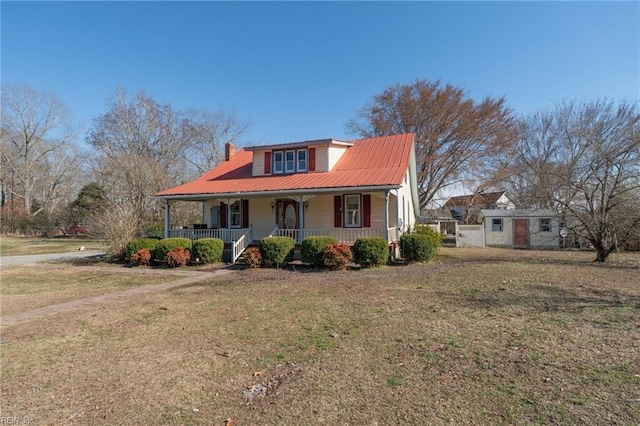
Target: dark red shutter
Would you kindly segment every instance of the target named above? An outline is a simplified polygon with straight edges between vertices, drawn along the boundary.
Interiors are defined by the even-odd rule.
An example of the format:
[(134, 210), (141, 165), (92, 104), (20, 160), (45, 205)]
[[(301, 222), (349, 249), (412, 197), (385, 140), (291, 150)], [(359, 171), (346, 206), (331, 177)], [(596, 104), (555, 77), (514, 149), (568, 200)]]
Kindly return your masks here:
[(245, 228), (249, 228), (249, 200), (245, 199), (243, 200), (242, 201), (242, 227)]
[(342, 208), (342, 196), (338, 195), (334, 196), (334, 227), (338, 228), (342, 227), (342, 216), (341, 212)]
[(363, 197), (363, 227), (371, 227), (371, 195), (369, 194), (364, 194)]
[(264, 173), (266, 174), (270, 174), (271, 172), (271, 151), (267, 151), (264, 155)]
[(227, 207), (226, 203), (222, 202), (220, 204), (220, 227), (223, 228), (227, 228)]
[(309, 155), (308, 164), (308, 170), (311, 172), (315, 171), (316, 167), (316, 149), (314, 148), (309, 148), (308, 151), (308, 157)]

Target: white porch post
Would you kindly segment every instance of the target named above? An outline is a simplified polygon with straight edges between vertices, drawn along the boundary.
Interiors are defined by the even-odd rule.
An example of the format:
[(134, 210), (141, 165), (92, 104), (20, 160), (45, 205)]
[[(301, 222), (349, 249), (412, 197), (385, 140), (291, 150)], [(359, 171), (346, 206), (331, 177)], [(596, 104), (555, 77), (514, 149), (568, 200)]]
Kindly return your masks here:
[(389, 241), (389, 213), (388, 208), (389, 210), (389, 192), (387, 189), (385, 192), (385, 210), (384, 208), (385, 216), (384, 220), (385, 226), (385, 232), (387, 241)]
[(164, 232), (164, 236), (165, 238), (169, 238), (170, 220), (170, 207), (169, 200), (166, 200), (165, 205), (165, 219)]
[(298, 242), (301, 243), (303, 239), (304, 225), (304, 196), (300, 194), (299, 201), (299, 229)]
[(232, 222), (231, 213), (231, 199), (229, 198), (228, 197), (226, 206), (227, 210), (227, 232), (226, 241), (230, 241), (231, 239), (231, 220)]

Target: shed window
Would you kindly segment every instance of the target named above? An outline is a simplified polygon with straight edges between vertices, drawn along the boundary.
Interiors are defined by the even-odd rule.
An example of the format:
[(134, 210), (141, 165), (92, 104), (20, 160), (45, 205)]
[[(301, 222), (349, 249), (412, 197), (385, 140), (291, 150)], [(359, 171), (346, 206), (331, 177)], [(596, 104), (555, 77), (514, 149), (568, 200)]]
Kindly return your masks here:
[(549, 218), (541, 218), (539, 221), (539, 231), (542, 232), (552, 232), (552, 226), (551, 219)]
[(492, 219), (492, 232), (503, 232), (503, 219), (501, 218), (499, 219)]

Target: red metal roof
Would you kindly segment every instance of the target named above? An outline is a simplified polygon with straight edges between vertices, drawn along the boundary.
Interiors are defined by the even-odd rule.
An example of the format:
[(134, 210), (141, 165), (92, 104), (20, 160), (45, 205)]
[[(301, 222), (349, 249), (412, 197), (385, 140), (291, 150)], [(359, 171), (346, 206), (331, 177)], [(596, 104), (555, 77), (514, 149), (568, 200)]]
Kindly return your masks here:
[(403, 134), (353, 141), (353, 146), (348, 148), (330, 172), (316, 172), (263, 176), (252, 176), (252, 166), (253, 152), (243, 149), (237, 152), (231, 159), (220, 164), (196, 180), (155, 194), (159, 197), (184, 196), (207, 194), (230, 194), (308, 189), (384, 186), (401, 186), (408, 168), (414, 141), (414, 134)]

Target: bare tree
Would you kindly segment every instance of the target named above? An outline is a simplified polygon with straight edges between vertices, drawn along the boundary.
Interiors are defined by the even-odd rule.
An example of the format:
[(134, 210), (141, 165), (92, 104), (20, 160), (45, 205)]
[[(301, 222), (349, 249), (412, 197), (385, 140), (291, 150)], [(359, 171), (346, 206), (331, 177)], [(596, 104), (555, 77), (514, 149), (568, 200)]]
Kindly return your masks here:
[(640, 227), (640, 109), (637, 103), (596, 101), (589, 103), (565, 102), (557, 106), (554, 110), (536, 113), (521, 123), (520, 128), (521, 135), (512, 164), (517, 173), (509, 180), (510, 190), (520, 201), (531, 207), (547, 207), (558, 211), (568, 230), (589, 240), (596, 250), (596, 261), (604, 262), (611, 253), (636, 235)]
[[(155, 193), (194, 178), (219, 161), (220, 143), (224, 141), (236, 140), (246, 131), (248, 124), (238, 120), (234, 113), (226, 114), (221, 110), (213, 114), (202, 112), (187, 113), (175, 110), (168, 104), (161, 105), (144, 92), (139, 92), (130, 100), (123, 89), (119, 88), (109, 103), (109, 111), (95, 119), (86, 141), (95, 149), (96, 155), (94, 171), (109, 200), (120, 205), (121, 210), (126, 212), (138, 234), (142, 234), (149, 225), (159, 222), (163, 216), (163, 206), (150, 197)], [(186, 209), (186, 218), (192, 218), (192, 210), (200, 208), (191, 202), (193, 209)]]
[(235, 110), (228, 111), (220, 109), (212, 113), (207, 111), (190, 111), (185, 124), (186, 130), (191, 137), (191, 143), (185, 157), (188, 163), (195, 167), (198, 174), (203, 174), (224, 160), (224, 147), (226, 143), (239, 144), (252, 123), (249, 119), (240, 118)]
[(463, 90), (449, 84), (443, 85), (438, 81), (417, 80), (408, 86), (398, 84), (387, 88), (360, 111), (357, 118), (349, 121), (346, 126), (348, 131), (361, 137), (370, 137), (412, 132), (416, 134), (416, 154), (420, 204), (423, 209), (443, 188), (476, 178), (483, 168), (491, 169), (492, 158), (509, 150), (515, 142), (512, 115), (503, 98), (496, 99), (486, 98), (479, 102), (470, 99)]
[[(34, 215), (44, 210), (50, 213), (71, 196), (81, 169), (76, 147), (72, 141), (74, 137), (69, 111), (66, 106), (55, 94), (39, 91), (25, 85), (10, 85), (2, 87), (2, 118), (0, 144), (1, 179), (3, 191), (21, 199), (25, 210)], [(39, 208), (34, 210), (34, 200), (37, 200)]]

